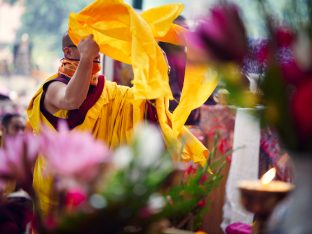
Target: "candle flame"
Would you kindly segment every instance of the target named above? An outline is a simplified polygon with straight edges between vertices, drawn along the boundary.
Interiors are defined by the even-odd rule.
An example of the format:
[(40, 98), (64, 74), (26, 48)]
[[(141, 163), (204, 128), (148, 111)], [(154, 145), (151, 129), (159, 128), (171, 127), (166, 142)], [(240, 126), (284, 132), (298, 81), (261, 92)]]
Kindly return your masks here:
[(269, 184), (274, 178), (276, 174), (276, 170), (274, 167), (272, 168), (265, 173), (261, 178), (261, 183), (264, 184)]

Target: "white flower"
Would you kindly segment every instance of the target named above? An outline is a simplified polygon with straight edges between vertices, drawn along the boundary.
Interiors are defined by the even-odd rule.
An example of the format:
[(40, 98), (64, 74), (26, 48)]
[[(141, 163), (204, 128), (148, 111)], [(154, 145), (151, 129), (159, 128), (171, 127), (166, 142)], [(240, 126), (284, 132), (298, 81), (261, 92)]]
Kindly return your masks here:
[(113, 164), (119, 169), (123, 169), (127, 167), (130, 163), (133, 157), (133, 153), (131, 148), (127, 146), (122, 146), (118, 148), (117, 148), (114, 153), (113, 158)]
[(166, 203), (164, 198), (161, 194), (157, 193), (155, 193), (151, 195), (148, 201), (148, 206), (150, 210), (154, 213), (156, 213), (160, 212), (165, 205)]
[(144, 125), (140, 125), (135, 129), (135, 133), (134, 135), (136, 142), (137, 140), (138, 152), (138, 160), (142, 168), (146, 168), (150, 167), (156, 163), (159, 162), (160, 157), (162, 154), (164, 148), (163, 139), (159, 129), (152, 125), (142, 124)]

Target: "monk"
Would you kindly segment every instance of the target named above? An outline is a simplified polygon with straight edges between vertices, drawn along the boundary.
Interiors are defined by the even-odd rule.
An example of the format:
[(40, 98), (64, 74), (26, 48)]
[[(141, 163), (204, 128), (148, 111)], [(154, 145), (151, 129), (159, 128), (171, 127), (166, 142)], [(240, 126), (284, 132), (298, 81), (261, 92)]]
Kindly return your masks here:
[[(120, 145), (130, 142), (132, 130), (136, 125), (146, 119), (155, 123), (158, 123), (159, 111), (156, 110), (152, 101), (136, 102), (133, 96), (133, 92), (131, 88), (124, 86), (120, 86), (113, 82), (107, 81), (103, 75), (98, 75), (100, 68), (100, 63), (99, 48), (92, 35), (80, 41), (77, 46), (73, 43), (68, 34), (63, 37), (62, 43), (62, 47), (64, 55), (57, 73), (48, 79), (37, 92), (32, 99), (27, 110), (28, 118), (30, 125), (35, 133), (39, 133), (43, 124), (55, 129), (57, 129), (58, 121), (62, 120), (66, 121), (70, 129), (72, 129), (90, 132), (95, 138), (101, 140), (110, 148), (114, 148)], [(51, 178), (47, 178), (42, 173), (44, 162), (43, 158), (38, 158), (34, 174), (34, 186), (38, 193), (40, 198), (40, 205), (43, 212), (47, 212), (54, 202), (51, 198)], [(206, 148), (197, 141), (186, 129), (185, 131), (191, 139), (189, 146), (187, 142), (185, 149), (185, 155), (200, 154), (207, 152)]]
[(57, 129), (58, 121), (61, 119), (66, 121), (70, 129), (86, 130), (91, 132), (95, 138), (103, 140), (109, 147), (114, 147), (122, 143), (126, 143), (133, 126), (123, 126), (128, 122), (124, 118), (131, 118), (133, 109), (131, 104), (132, 96), (131, 88), (121, 86), (117, 86), (115, 83), (105, 80), (104, 76), (97, 74), (101, 70), (100, 61), (99, 48), (91, 35), (82, 40), (76, 47), (67, 34), (63, 37), (62, 44), (64, 57), (61, 61), (61, 65), (57, 73), (45, 82), (30, 103), (28, 110), (28, 118), (35, 133), (39, 132), (42, 123)]

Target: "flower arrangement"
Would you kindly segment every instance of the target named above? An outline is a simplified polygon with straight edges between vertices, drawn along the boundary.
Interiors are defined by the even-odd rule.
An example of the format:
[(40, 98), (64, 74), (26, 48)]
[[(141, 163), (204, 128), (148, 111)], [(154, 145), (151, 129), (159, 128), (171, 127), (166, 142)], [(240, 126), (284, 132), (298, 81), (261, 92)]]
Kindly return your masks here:
[[(248, 41), (246, 30), (240, 15), (240, 11), (237, 6), (226, 1), (221, 1), (210, 10), (210, 14), (200, 22), (195, 31), (188, 36), (195, 55), (193, 59), (197, 62), (209, 64), (211, 69), (218, 73), (227, 90), (230, 90), (229, 102), (239, 106), (248, 107), (264, 106), (262, 118), (276, 130), (285, 148), (293, 151), (304, 152), (312, 152), (312, 85), (311, 72), (312, 68), (311, 61), (312, 22), (311, 5), (309, 1), (300, 1), (290, 0), (288, 5), (293, 9), (287, 13), (289, 19), (281, 22), (274, 18), (267, 1), (259, 1), (258, 6), (259, 11), (266, 23), (267, 37), (255, 46), (255, 42)], [(246, 78), (257, 81), (261, 85), (253, 92), (249, 92), (249, 86)], [(251, 73), (245, 73), (250, 67), (254, 68)], [(256, 60), (256, 65), (251, 63)]]
[[(0, 182), (14, 180), (31, 196), (34, 206), (34, 212), (32, 224), (37, 233), (161, 233), (164, 228), (169, 226), (168, 222), (162, 220), (170, 220), (172, 226), (178, 226), (187, 216), (197, 217), (196, 224), (193, 228), (198, 229), (202, 220), (202, 215), (207, 209), (204, 198), (217, 186), (221, 179), (220, 171), (225, 161), (221, 159), (212, 163), (208, 162), (204, 168), (193, 165), (173, 163), (170, 154), (171, 150), (164, 147), (162, 137), (158, 129), (154, 126), (142, 125), (135, 129), (132, 144), (121, 146), (113, 151), (106, 148), (102, 143), (95, 140), (87, 132), (69, 131), (64, 123), (60, 123), (57, 133), (45, 127), (39, 135), (35, 136), (29, 133), (10, 140), (6, 149), (0, 150), (1, 161), (0, 174)], [(58, 201), (45, 215), (41, 211), (37, 193), (32, 186), (33, 177), (32, 172), (39, 154), (45, 159), (45, 165), (43, 173), (54, 178), (52, 185), (53, 196)], [(7, 205), (4, 199), (1, 204)]]

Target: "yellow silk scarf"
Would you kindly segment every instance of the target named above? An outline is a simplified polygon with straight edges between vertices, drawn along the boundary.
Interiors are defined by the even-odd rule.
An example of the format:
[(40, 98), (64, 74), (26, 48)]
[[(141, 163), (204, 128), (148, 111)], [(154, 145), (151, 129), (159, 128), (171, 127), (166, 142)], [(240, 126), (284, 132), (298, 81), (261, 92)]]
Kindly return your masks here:
[[(71, 12), (69, 20), (69, 35), (75, 44), (88, 35), (93, 33), (95, 41), (99, 44), (101, 52), (115, 59), (125, 63), (132, 64), (134, 73), (133, 88), (134, 98), (138, 100), (153, 99), (161, 98), (172, 99), (172, 96), (168, 80), (168, 67), (156, 40), (176, 44), (187, 44), (184, 35), (188, 30), (178, 25), (172, 23), (183, 10), (184, 6), (179, 3), (166, 5), (150, 9), (139, 14), (133, 9), (121, 0), (97, 0), (77, 14)], [(180, 103), (173, 114), (168, 127), (173, 131), (173, 137), (177, 138), (181, 134), (181, 130), (190, 112), (205, 102), (211, 94), (218, 82), (217, 76), (207, 72), (207, 67), (190, 65), (191, 64), (188, 60), (187, 64), (184, 85), (181, 98)], [(163, 130), (165, 126), (161, 126)]]

